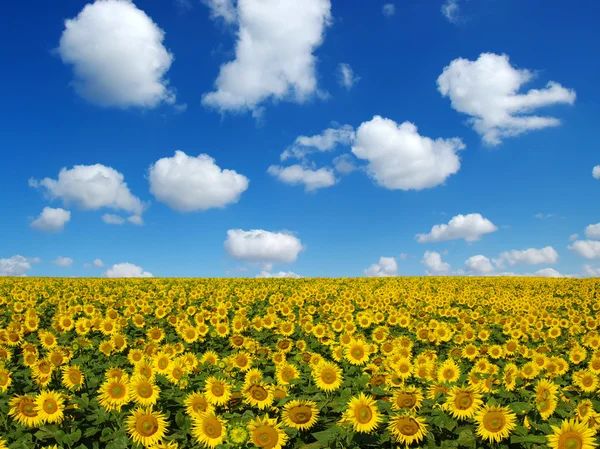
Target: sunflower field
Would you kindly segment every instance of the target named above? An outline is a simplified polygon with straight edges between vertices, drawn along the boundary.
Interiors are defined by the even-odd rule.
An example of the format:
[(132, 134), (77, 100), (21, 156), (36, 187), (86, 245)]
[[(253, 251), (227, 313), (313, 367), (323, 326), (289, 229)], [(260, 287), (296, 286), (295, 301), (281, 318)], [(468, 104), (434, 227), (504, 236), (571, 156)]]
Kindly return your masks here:
[(598, 445), (600, 423), (600, 279), (479, 278), (437, 277), (433, 278), (319, 279), (102, 279), (0, 278), (0, 448), (124, 449), (129, 448), (303, 448), (513, 448), (592, 449)]

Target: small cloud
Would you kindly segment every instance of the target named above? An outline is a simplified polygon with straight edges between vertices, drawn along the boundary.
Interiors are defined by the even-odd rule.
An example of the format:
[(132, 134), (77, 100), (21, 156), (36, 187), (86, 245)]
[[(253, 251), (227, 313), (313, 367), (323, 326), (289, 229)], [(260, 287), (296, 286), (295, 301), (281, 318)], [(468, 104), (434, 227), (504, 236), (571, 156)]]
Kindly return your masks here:
[(56, 208), (44, 207), (43, 211), (37, 219), (31, 223), (31, 227), (37, 230), (48, 232), (58, 232), (63, 231), (66, 223), (70, 221), (71, 217), (71, 212), (60, 208)]
[(74, 260), (68, 257), (59, 256), (57, 259), (53, 260), (52, 263), (64, 268), (71, 266)]
[(102, 220), (107, 224), (118, 225), (122, 225), (125, 221), (122, 217), (112, 214), (105, 214), (102, 216)]
[(360, 77), (356, 75), (350, 65), (345, 63), (340, 63), (338, 66), (338, 80), (339, 84), (349, 90), (360, 81)]
[(93, 261), (93, 265), (96, 267), (103, 267), (104, 265), (103, 261), (100, 259), (96, 259)]
[(144, 225), (144, 221), (142, 217), (138, 215), (129, 216), (127, 220), (131, 223), (135, 225), (140, 226)]
[(572, 234), (569, 238), (569, 241), (574, 241), (578, 239), (579, 238), (579, 234), (575, 233), (576, 234)]
[(460, 7), (457, 0), (446, 0), (442, 6), (441, 11), (448, 21), (455, 24), (459, 21)]
[(592, 171), (592, 174), (595, 179), (600, 179), (600, 165), (598, 165), (594, 167)]
[(394, 16), (396, 12), (395, 5), (391, 3), (385, 3), (382, 8), (382, 12), (385, 17), (390, 17)]

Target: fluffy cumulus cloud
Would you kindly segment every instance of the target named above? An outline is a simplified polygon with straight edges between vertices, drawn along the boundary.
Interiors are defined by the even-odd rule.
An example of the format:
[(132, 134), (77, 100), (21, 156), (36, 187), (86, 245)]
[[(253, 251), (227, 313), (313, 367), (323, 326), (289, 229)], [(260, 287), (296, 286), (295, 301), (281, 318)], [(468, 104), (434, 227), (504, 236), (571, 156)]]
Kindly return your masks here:
[(522, 86), (533, 79), (534, 73), (525, 69), (517, 69), (511, 66), (508, 56), (489, 53), (482, 53), (476, 61), (459, 58), (452, 61), (437, 79), (438, 90), (445, 97), (449, 97), (453, 108), (459, 112), (469, 115), (471, 124), (476, 132), (482, 136), (484, 142), (490, 145), (499, 145), (503, 138), (514, 136), (530, 131), (559, 125), (560, 121), (553, 117), (533, 115), (534, 111), (539, 108), (559, 104), (574, 104), (576, 96), (575, 91), (562, 87), (559, 83), (551, 81), (542, 89), (532, 89), (525, 93), (518, 93)]
[(103, 261), (100, 259), (98, 258), (93, 261), (93, 265), (96, 267), (103, 267), (104, 265)]
[(74, 75), (73, 85), (77, 93), (88, 101), (101, 106), (125, 108), (132, 107), (153, 108), (162, 102), (175, 103), (175, 94), (169, 86), (165, 76), (173, 60), (173, 56), (163, 45), (164, 33), (145, 12), (139, 9), (130, 0), (98, 0), (93, 3), (86, 5), (76, 18), (65, 20), (65, 27), (57, 50), (63, 62), (73, 67)]
[(518, 265), (524, 265), (547, 264), (555, 263), (558, 259), (558, 254), (554, 248), (549, 246), (539, 249), (531, 248), (523, 250), (514, 250), (501, 253), (497, 263), (500, 267), (504, 262), (511, 266)]
[(350, 65), (346, 63), (340, 63), (337, 70), (338, 82), (341, 86), (349, 90), (360, 81), (360, 77), (356, 75)]
[[(216, 90), (204, 95), (203, 103), (222, 112), (251, 110), (255, 116), (260, 115), (262, 103), (269, 99), (302, 102), (313, 96), (318, 91), (316, 74), (316, 58), (312, 52), (323, 43), (325, 28), (329, 25), (331, 18), (331, 4), (329, 0), (238, 0), (235, 19), (239, 27), (234, 60), (222, 65), (215, 83)], [(233, 11), (229, 6), (232, 2), (211, 0), (211, 4), (227, 4), (223, 11)], [(219, 15), (225, 18), (226, 14), (220, 13)]]
[(387, 17), (391, 17), (396, 14), (394, 13), (396, 12), (395, 5), (391, 3), (387, 3), (383, 5), (382, 10), (383, 15)]
[(366, 170), (370, 177), (380, 186), (388, 189), (399, 190), (418, 190), (434, 187), (441, 184), (451, 175), (457, 173), (460, 167), (460, 160), (457, 153), (466, 147), (459, 138), (443, 139), (433, 139), (419, 135), (416, 126), (409, 122), (405, 122), (400, 125), (393, 121), (376, 115), (372, 120), (361, 124), (357, 131), (352, 151), (357, 158), (369, 161)]
[(230, 257), (248, 262), (281, 263), (291, 263), (296, 261), (299, 254), (304, 248), (300, 240), (295, 236), (285, 232), (272, 232), (258, 229), (247, 231), (240, 229), (233, 229), (227, 231), (227, 238), (224, 244), (226, 250)]
[(60, 256), (51, 262), (61, 267), (65, 268), (71, 266), (73, 263), (73, 259), (67, 257)]
[(229, 24), (234, 23), (237, 19), (237, 13), (236, 6), (233, 0), (202, 0), (203, 3), (207, 5), (210, 9), (211, 17), (213, 19), (220, 19), (224, 20), (224, 22)]
[(593, 259), (600, 258), (600, 241), (588, 240), (578, 240), (568, 247), (568, 248), (577, 254), (585, 258), (589, 259)]
[(123, 224), (125, 223), (125, 219), (117, 215), (111, 214), (103, 214), (102, 219), (106, 224), (119, 225)]
[(596, 223), (598, 224), (592, 224), (586, 227), (585, 230), (585, 235), (588, 239), (599, 240), (600, 240), (600, 223)]
[(359, 169), (355, 164), (355, 160), (353, 156), (349, 154), (344, 154), (337, 157), (333, 160), (333, 164), (335, 169), (339, 174), (343, 175), (347, 175)]
[(600, 277), (600, 268), (595, 268), (588, 264), (587, 264), (583, 266), (583, 275), (587, 277)]
[(398, 269), (396, 260), (392, 257), (380, 257), (378, 263), (373, 264), (364, 271), (365, 275), (368, 277), (381, 277), (396, 276)]
[(349, 145), (354, 141), (355, 135), (353, 127), (349, 125), (344, 125), (336, 128), (328, 128), (321, 133), (313, 136), (301, 136), (297, 137), (293, 145), (288, 148), (281, 154), (280, 158), (283, 161), (289, 158), (304, 159), (306, 155), (316, 152), (328, 152), (333, 150), (339, 145)]
[(463, 239), (468, 242), (479, 241), (482, 235), (494, 232), (498, 229), (491, 221), (485, 218), (480, 213), (473, 213), (465, 215), (460, 214), (454, 217), (446, 224), (435, 225), (428, 234), (417, 234), (416, 238), (419, 243), (436, 242), (450, 240)]
[(539, 270), (534, 273), (533, 276), (543, 277), (558, 278), (563, 277), (565, 276), (558, 271), (552, 268), (545, 268), (540, 270)]
[(71, 212), (60, 208), (56, 208), (44, 207), (39, 217), (32, 222), (30, 226), (35, 229), (47, 232), (59, 232), (63, 230), (66, 223), (70, 221), (71, 217)]
[(256, 274), (256, 278), (300, 278), (303, 277), (296, 273), (289, 271), (290, 272), (280, 271), (275, 273), (263, 270), (257, 276)]
[(472, 272), (478, 274), (489, 274), (493, 272), (494, 268), (492, 264), (488, 258), (482, 255), (475, 255), (466, 260), (465, 265), (467, 271)]
[(600, 179), (600, 165), (598, 165), (594, 167), (592, 171), (592, 174), (595, 179)]
[(204, 211), (213, 208), (222, 208), (239, 200), (242, 193), (248, 188), (249, 179), (233, 170), (219, 168), (212, 157), (202, 154), (196, 157), (190, 156), (181, 151), (176, 151), (174, 156), (162, 158), (150, 167), (149, 174), (150, 191), (158, 201), (165, 203), (174, 209), (181, 212)]
[(315, 170), (301, 165), (295, 165), (284, 167), (273, 165), (268, 168), (267, 172), (286, 184), (293, 185), (304, 185), (305, 192), (313, 192), (319, 189), (333, 186), (339, 181), (335, 176), (334, 172), (331, 168), (323, 167)]
[(143, 268), (127, 262), (123, 263), (115, 264), (103, 274), (109, 278), (146, 278), (153, 277), (152, 273), (143, 270)]
[(0, 258), (0, 276), (25, 276), (30, 269), (31, 269), (30, 260), (20, 255), (16, 255), (9, 258)]
[(450, 264), (443, 262), (441, 254), (437, 252), (433, 251), (426, 251), (421, 262), (426, 268), (426, 274), (435, 276), (436, 275), (443, 275), (448, 274), (451, 268)]
[(66, 204), (74, 204), (83, 209), (92, 210), (103, 208), (109, 208), (117, 210), (123, 210), (138, 215), (143, 212), (144, 206), (140, 199), (133, 195), (124, 181), (124, 176), (113, 168), (98, 164), (86, 166), (82, 165), (76, 165), (72, 169), (62, 168), (57, 179), (45, 178), (40, 181), (33, 179), (28, 180), (31, 187), (41, 187), (45, 189), (48, 196), (52, 199), (60, 199)]

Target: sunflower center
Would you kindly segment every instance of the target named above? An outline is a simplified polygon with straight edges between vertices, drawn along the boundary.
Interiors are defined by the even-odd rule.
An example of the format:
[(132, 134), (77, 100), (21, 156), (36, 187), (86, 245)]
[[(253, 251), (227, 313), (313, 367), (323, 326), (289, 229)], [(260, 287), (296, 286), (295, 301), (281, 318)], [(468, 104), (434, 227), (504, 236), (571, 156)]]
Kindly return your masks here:
[(321, 372), (321, 380), (326, 384), (333, 384), (336, 380), (336, 373), (331, 369), (326, 369)]
[(138, 386), (138, 394), (141, 398), (146, 399), (150, 398), (152, 395), (152, 386), (148, 383), (143, 383)]
[(406, 436), (413, 436), (419, 432), (419, 428), (418, 424), (414, 419), (407, 417), (403, 417), (398, 420), (396, 426), (400, 433)]
[(8, 375), (5, 373), (4, 372), (0, 372), (0, 385), (4, 386), (5, 385), (8, 383)]
[(253, 385), (250, 390), (250, 394), (252, 398), (258, 401), (262, 401), (266, 399), (268, 395), (267, 391), (261, 386), (257, 385)]
[(483, 418), (483, 424), (486, 430), (493, 432), (497, 432), (501, 431), (504, 427), (506, 423), (505, 418), (503, 414), (498, 412), (490, 412)]
[(288, 368), (287, 368), (283, 370), (281, 374), (282, 379), (289, 382), (289, 381), (294, 379), (295, 378), (295, 374), (293, 370)]
[(593, 379), (590, 377), (584, 377), (582, 380), (582, 384), (586, 387), (590, 387), (593, 383)]
[(175, 367), (172, 372), (172, 377), (176, 379), (180, 379), (183, 375), (183, 372), (181, 368), (177, 367)]
[(352, 356), (356, 359), (361, 359), (364, 355), (364, 350), (360, 347), (354, 347), (351, 352)]
[(21, 404), (20, 409), (21, 413), (26, 416), (29, 417), (36, 417), (37, 415), (37, 410), (36, 412), (34, 403), (29, 400), (26, 400), (25, 402)]
[(45, 399), (43, 403), (43, 407), (44, 411), (48, 414), (53, 414), (57, 412), (58, 410), (58, 406), (57, 402), (53, 399)]
[(473, 403), (473, 399), (471, 395), (469, 393), (463, 392), (458, 394), (457, 395), (455, 401), (455, 405), (458, 409), (463, 410), (469, 409)]
[(445, 379), (452, 379), (454, 376), (454, 370), (450, 368), (445, 370), (444, 369), (443, 375)]
[(163, 358), (158, 361), (158, 368), (162, 370), (166, 369), (167, 368), (169, 364), (169, 360), (165, 358)]
[(397, 405), (401, 407), (402, 408), (411, 408), (415, 406), (416, 404), (416, 397), (414, 394), (408, 393), (400, 393), (397, 398)]
[(222, 396), (224, 393), (224, 389), (222, 385), (220, 384), (213, 384), (211, 388), (211, 393), (216, 396)]
[(219, 438), (222, 433), (222, 427), (220, 422), (216, 418), (212, 417), (204, 418), (203, 426), (203, 430), (206, 435), (210, 438)]
[(309, 422), (312, 416), (312, 411), (310, 407), (306, 406), (298, 406), (293, 408), (289, 412), (289, 416), (291, 421), (297, 424), (303, 424)]
[(568, 449), (579, 449), (583, 447), (583, 442), (581, 436), (575, 432), (571, 431), (569, 432), (565, 432), (560, 438), (558, 443), (558, 447)]
[(193, 410), (197, 412), (204, 412), (207, 408), (207, 403), (205, 400), (201, 399), (197, 399), (192, 405)]
[(359, 406), (355, 411), (355, 416), (358, 422), (362, 424), (364, 424), (369, 423), (372, 419), (373, 414), (369, 406)]
[(144, 437), (150, 437), (156, 433), (158, 429), (158, 423), (157, 419), (153, 416), (149, 415), (144, 415), (139, 417), (136, 423), (136, 431)]
[(120, 399), (124, 397), (126, 392), (125, 388), (120, 384), (114, 384), (110, 386), (109, 390), (109, 394), (111, 398), (116, 399)]
[(255, 436), (256, 444), (260, 447), (266, 448), (270, 448), (275, 447), (278, 441), (279, 437), (277, 431), (273, 427), (262, 425), (256, 429), (255, 433), (256, 437)]

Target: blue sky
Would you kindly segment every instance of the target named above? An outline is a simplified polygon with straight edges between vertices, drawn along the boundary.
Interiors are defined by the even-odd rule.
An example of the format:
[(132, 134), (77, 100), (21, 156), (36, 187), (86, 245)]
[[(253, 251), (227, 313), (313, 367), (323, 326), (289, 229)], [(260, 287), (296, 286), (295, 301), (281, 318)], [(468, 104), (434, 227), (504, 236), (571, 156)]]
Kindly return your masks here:
[(25, 0), (3, 4), (0, 22), (3, 91), (0, 133), (0, 208), (0, 274), (38, 276), (136, 276), (187, 277), (268, 276), (353, 277), (369, 275), (479, 274), (600, 275), (600, 217), (597, 208), (600, 186), (600, 152), (596, 138), (600, 98), (597, 19), (600, 5), (592, 1), (573, 2), (501, 0), (389, 1), (281, 0), (74, 1)]

